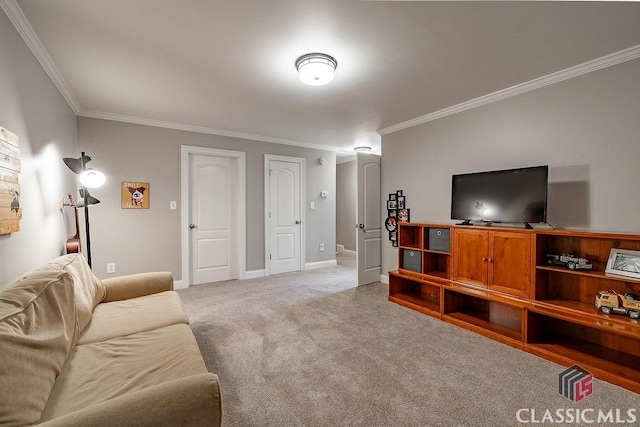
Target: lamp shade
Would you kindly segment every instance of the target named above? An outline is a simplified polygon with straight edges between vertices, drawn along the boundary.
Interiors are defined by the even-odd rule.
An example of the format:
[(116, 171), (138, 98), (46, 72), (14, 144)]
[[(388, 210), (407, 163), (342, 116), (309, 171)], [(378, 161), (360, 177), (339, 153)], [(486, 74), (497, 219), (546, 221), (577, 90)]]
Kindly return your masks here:
[(91, 188), (97, 188), (101, 186), (105, 183), (106, 179), (105, 175), (101, 172), (93, 169), (88, 169), (80, 174), (79, 178), (80, 182), (84, 187)]
[(331, 82), (334, 78), (337, 61), (332, 57), (328, 55), (320, 53), (311, 53), (300, 56), (296, 61), (296, 68), (298, 71), (300, 81), (308, 85), (315, 86), (325, 85)]
[(86, 202), (87, 200), (86, 206), (96, 205), (96, 204), (100, 203), (100, 200), (90, 195), (89, 192), (85, 190), (81, 188), (79, 191), (81, 198), (79, 202), (77, 204), (78, 207), (83, 207), (85, 206), (84, 202), (85, 198), (85, 191), (86, 191)]
[(83, 171), (83, 163), (85, 166), (87, 162), (91, 161), (91, 157), (82, 153), (82, 156), (79, 158), (63, 158), (63, 161), (74, 173), (79, 174)]

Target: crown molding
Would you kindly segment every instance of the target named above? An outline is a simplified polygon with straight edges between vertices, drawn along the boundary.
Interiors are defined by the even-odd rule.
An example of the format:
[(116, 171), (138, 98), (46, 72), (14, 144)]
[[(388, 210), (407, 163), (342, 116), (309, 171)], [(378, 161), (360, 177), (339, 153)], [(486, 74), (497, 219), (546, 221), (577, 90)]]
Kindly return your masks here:
[(461, 112), (515, 96), (569, 79), (635, 59), (640, 58), (640, 44), (633, 47), (572, 67), (495, 92), (449, 107), (403, 122), (378, 130), (379, 135), (386, 135)]
[(199, 126), (158, 120), (126, 115), (90, 110), (80, 110), (76, 115), (82, 117), (114, 121), (169, 129), (215, 135), (278, 144), (286, 145), (332, 152), (340, 152), (342, 148), (305, 142), (278, 138), (246, 133)]
[(80, 106), (55, 65), (42, 44), (19, 6), (15, 0), (0, 0), (0, 6), (11, 21), (23, 39), (43, 68), (68, 104), (76, 115), (80, 110)]

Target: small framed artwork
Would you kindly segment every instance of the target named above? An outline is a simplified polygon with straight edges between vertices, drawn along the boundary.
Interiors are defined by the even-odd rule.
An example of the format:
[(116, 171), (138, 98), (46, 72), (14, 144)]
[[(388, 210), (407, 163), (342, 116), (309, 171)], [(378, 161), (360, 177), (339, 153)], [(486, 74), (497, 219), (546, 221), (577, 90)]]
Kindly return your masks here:
[(121, 182), (121, 209), (149, 209), (150, 195), (150, 184), (147, 182)]
[(607, 274), (630, 277), (640, 279), (640, 251), (619, 249), (613, 248), (610, 253), (605, 272)]
[(397, 199), (397, 209), (404, 209), (405, 207), (405, 197), (403, 196), (398, 196)]
[(385, 222), (385, 228), (390, 232), (395, 232), (397, 228), (397, 221), (395, 217), (388, 217)]
[(397, 190), (397, 192), (396, 193), (398, 197), (403, 196), (403, 190)]
[(388, 210), (388, 217), (398, 218), (397, 217), (397, 211), (394, 209), (390, 210)]
[(392, 232), (391, 231), (389, 237), (392, 242), (397, 241), (397, 232), (395, 231)]
[(390, 193), (388, 199), (389, 200), (395, 201), (396, 199), (396, 194), (394, 193)]
[(397, 211), (397, 221), (400, 222), (409, 222), (410, 220), (410, 209), (400, 209), (398, 210)]
[(396, 200), (388, 200), (387, 203), (387, 209), (389, 210), (396, 209), (397, 204)]
[(397, 240), (393, 240), (392, 242), (392, 246), (394, 247), (398, 247), (398, 242)]

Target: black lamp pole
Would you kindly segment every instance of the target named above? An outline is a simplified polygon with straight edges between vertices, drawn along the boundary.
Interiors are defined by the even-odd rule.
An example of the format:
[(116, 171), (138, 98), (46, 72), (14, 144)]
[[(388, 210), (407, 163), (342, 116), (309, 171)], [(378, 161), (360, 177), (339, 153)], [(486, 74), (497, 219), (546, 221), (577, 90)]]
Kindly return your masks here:
[[(73, 158), (63, 158), (64, 162), (70, 170), (72, 170), (75, 174), (80, 175), (80, 196), (82, 197), (84, 205), (85, 225), (86, 258), (90, 268), (92, 264), (91, 259), (90, 225), (89, 216), (89, 205), (97, 204), (101, 202), (90, 195), (85, 184), (82, 181), (82, 176), (85, 171), (87, 171), (86, 165), (91, 159), (83, 150), (79, 159)], [(104, 176), (102, 176), (103, 181), (104, 183)], [(101, 182), (98, 186), (102, 184)]]
[[(82, 189), (82, 193), (84, 204), (85, 226), (86, 239), (87, 259), (88, 264), (90, 268), (92, 267), (91, 256), (90, 230), (89, 212), (88, 206), (88, 192), (85, 186), (81, 184)], [(81, 161), (81, 173), (85, 171), (85, 152), (82, 152), (80, 157)]]

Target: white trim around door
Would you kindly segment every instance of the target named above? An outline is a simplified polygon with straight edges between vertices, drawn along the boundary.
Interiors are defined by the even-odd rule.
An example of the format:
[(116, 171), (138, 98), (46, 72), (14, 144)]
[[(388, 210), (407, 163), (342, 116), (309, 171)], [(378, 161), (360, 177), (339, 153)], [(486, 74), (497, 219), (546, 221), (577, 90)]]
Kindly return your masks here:
[(264, 169), (264, 193), (265, 201), (264, 206), (265, 210), (264, 214), (265, 222), (265, 276), (271, 276), (271, 264), (270, 260), (271, 242), (270, 212), (271, 200), (270, 177), (269, 173), (271, 161), (277, 161), (297, 163), (300, 165), (300, 213), (301, 217), (300, 238), (300, 251), (300, 270), (306, 270), (306, 264), (306, 186), (305, 182), (306, 170), (306, 159), (302, 158), (265, 154)]
[(189, 155), (199, 155), (237, 159), (237, 180), (238, 186), (237, 205), (237, 266), (239, 279), (244, 279), (246, 275), (246, 187), (245, 171), (246, 157), (245, 152), (234, 151), (203, 147), (181, 145), (181, 217), (180, 221), (181, 233), (181, 262), (182, 278), (178, 282), (181, 288), (187, 288), (191, 285), (190, 251), (190, 238), (189, 219), (190, 203), (189, 178), (190, 174), (189, 167)]

